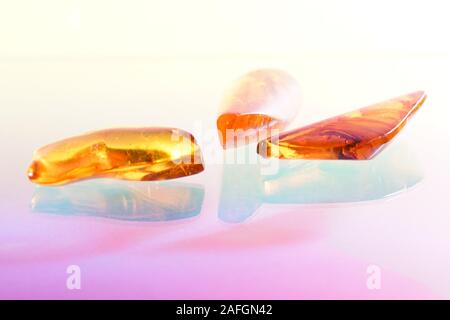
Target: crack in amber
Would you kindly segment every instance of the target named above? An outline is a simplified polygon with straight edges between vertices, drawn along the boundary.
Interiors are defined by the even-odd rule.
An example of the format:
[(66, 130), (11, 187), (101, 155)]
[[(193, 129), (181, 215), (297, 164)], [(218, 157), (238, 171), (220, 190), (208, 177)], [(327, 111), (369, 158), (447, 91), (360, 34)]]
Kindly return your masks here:
[(398, 133), (402, 129), (409, 119), (420, 107), (426, 99), (426, 95), (422, 90), (357, 110), (312, 124), (302, 128), (296, 129), (283, 133), (278, 137), (273, 136), (260, 142), (258, 146), (258, 153), (265, 157), (277, 157), (283, 159), (338, 159), (367, 160), (372, 158), (382, 150)]
[(33, 160), (28, 169), (28, 178), (35, 183), (45, 185), (60, 185), (86, 179), (104, 177), (128, 180), (163, 180), (192, 175), (201, 172), (204, 168), (199, 146), (192, 135), (182, 130), (169, 128), (127, 128), (125, 129), (110, 129), (98, 131), (66, 139), (40, 148), (34, 153)]

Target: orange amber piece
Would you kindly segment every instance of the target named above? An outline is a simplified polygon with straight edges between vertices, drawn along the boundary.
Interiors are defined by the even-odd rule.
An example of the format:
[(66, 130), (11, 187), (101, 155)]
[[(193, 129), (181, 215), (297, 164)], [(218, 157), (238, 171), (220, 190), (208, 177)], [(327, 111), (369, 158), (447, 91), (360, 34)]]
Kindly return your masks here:
[(425, 100), (426, 96), (422, 90), (396, 98), (315, 123), (302, 128), (283, 133), (278, 137), (274, 136), (258, 143), (258, 154), (267, 157), (277, 157), (283, 159), (342, 159), (363, 160), (370, 159), (382, 150), (388, 142), (392, 140), (403, 127), (411, 116), (418, 110)]
[(34, 154), (33, 160), (28, 170), (28, 178), (35, 183), (45, 185), (59, 185), (86, 179), (103, 177), (116, 178), (126, 180), (166, 180), (196, 174), (204, 170), (200, 149), (192, 135), (182, 130), (169, 128), (134, 128), (132, 129), (110, 129), (98, 131), (66, 139), (40, 148)]
[(300, 89), (295, 79), (283, 71), (267, 69), (263, 69), (250, 72), (244, 75), (235, 81), (225, 94), (222, 100), (220, 108), (220, 114), (217, 120), (217, 126), (221, 144), (225, 148), (260, 140), (269, 137), (271, 129), (282, 129), (294, 119), (300, 106)]

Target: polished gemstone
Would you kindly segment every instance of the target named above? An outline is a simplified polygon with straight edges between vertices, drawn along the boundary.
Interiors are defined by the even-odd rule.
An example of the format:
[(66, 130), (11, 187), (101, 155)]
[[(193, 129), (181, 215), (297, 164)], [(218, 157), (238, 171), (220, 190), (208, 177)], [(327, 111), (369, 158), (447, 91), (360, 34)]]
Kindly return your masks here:
[(166, 180), (191, 175), (203, 171), (203, 164), (199, 146), (192, 135), (182, 130), (169, 128), (126, 128), (124, 129), (110, 129), (93, 132), (59, 141), (41, 148), (34, 153), (33, 160), (28, 170), (28, 178), (35, 183), (45, 185), (59, 185), (91, 178), (107, 177), (128, 180)]
[(292, 130), (264, 140), (258, 144), (258, 153), (265, 157), (277, 157), (283, 159), (341, 159), (364, 160), (371, 159), (383, 149), (398, 133), (403, 127), (411, 116), (420, 108), (426, 97), (424, 91), (418, 91), (370, 106), (312, 124), (302, 128)]
[(295, 117), (300, 106), (300, 90), (296, 80), (284, 71), (268, 69), (262, 69), (250, 72), (237, 79), (225, 93), (220, 106), (220, 114), (217, 120), (217, 125), (220, 142), (224, 148), (234, 147), (254, 141), (255, 142), (271, 136), (271, 131), (275, 129), (280, 130), (286, 127)]

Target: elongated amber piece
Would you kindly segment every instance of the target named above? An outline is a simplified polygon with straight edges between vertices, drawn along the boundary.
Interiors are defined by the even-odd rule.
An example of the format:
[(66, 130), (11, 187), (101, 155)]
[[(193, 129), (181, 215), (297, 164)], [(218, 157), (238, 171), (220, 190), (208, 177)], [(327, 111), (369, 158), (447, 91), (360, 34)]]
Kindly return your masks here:
[(28, 170), (28, 178), (35, 183), (45, 185), (59, 185), (86, 179), (103, 177), (116, 178), (126, 180), (166, 180), (191, 175), (203, 171), (203, 164), (199, 146), (192, 135), (182, 130), (169, 128), (127, 128), (123, 129), (110, 129), (98, 131), (66, 139), (43, 147), (35, 151), (33, 160)]
[(217, 125), (220, 142), (224, 148), (233, 147), (256, 140), (256, 142), (269, 136), (272, 129), (282, 129), (294, 119), (300, 106), (300, 89), (295, 79), (284, 71), (269, 69), (262, 69), (250, 72), (237, 79), (225, 93), (220, 106), (220, 112), (217, 121)]
[(277, 157), (283, 159), (342, 159), (363, 160), (370, 159), (382, 150), (388, 142), (392, 140), (403, 127), (411, 116), (418, 110), (427, 97), (423, 91), (418, 91), (403, 96), (357, 110), (309, 125), (305, 127), (283, 133), (278, 137), (271, 137), (258, 143), (258, 153), (265, 157)]

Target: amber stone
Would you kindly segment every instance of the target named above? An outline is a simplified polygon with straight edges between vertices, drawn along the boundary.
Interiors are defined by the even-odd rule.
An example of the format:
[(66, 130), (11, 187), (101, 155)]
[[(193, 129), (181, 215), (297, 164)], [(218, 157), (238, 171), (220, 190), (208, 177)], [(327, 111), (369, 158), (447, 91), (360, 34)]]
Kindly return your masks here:
[(224, 148), (234, 147), (251, 142), (257, 142), (262, 139), (269, 137), (271, 130), (276, 129), (281, 130), (294, 119), (300, 106), (300, 89), (295, 79), (284, 71), (269, 69), (263, 69), (250, 72), (244, 75), (235, 81), (225, 93), (221, 102), (219, 116), (217, 120), (217, 125), (220, 142)]
[(398, 133), (404, 126), (410, 117), (418, 110), (425, 100), (426, 96), (423, 91), (418, 91), (380, 103), (353, 111), (300, 128), (283, 133), (279, 137), (273, 136), (258, 143), (258, 153), (265, 157), (277, 157), (283, 159), (343, 159), (362, 160), (371, 159), (383, 149)]
[(45, 185), (59, 185), (91, 178), (107, 177), (128, 180), (166, 180), (191, 175), (203, 171), (203, 164), (199, 146), (192, 135), (182, 130), (169, 128), (125, 128), (123, 129), (110, 129), (93, 132), (59, 141), (41, 148), (35, 151), (33, 160), (28, 170), (28, 178), (35, 183)]

